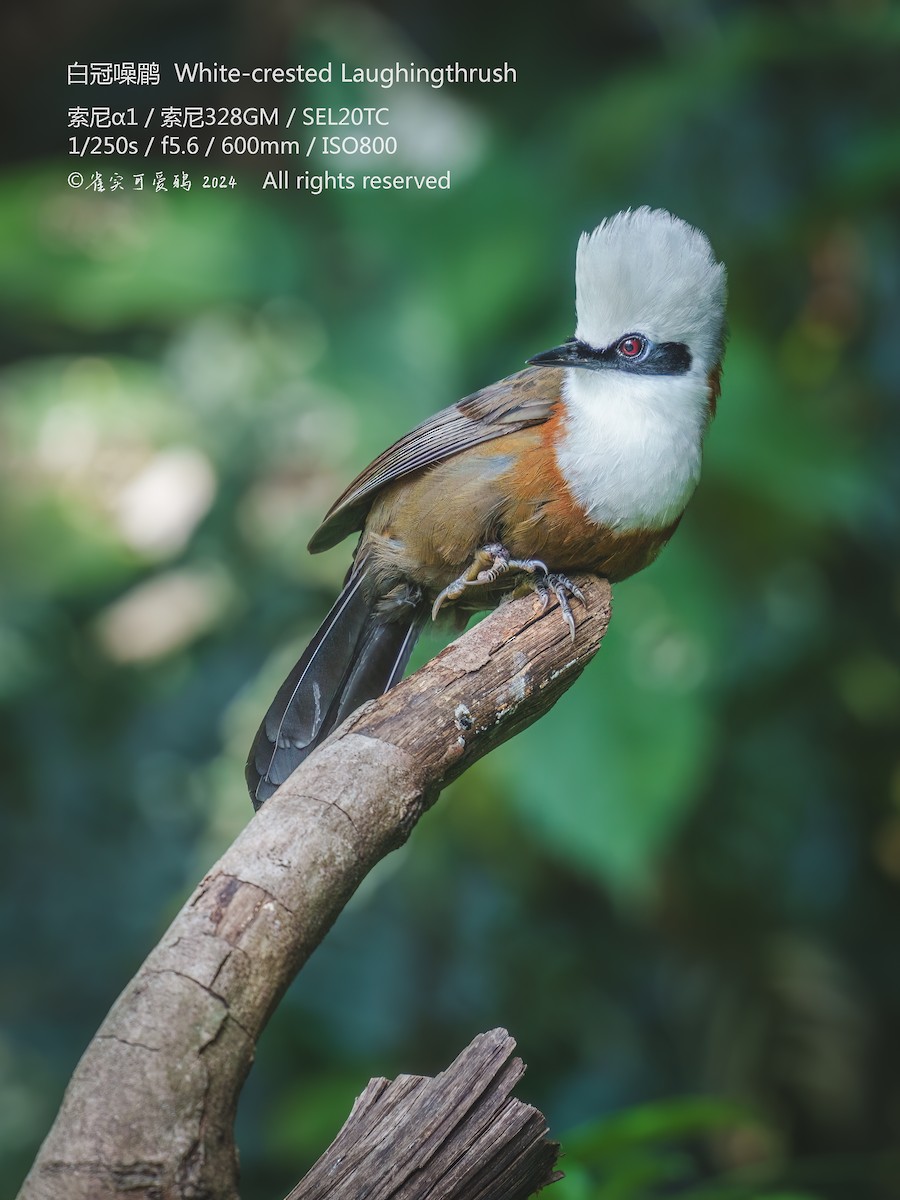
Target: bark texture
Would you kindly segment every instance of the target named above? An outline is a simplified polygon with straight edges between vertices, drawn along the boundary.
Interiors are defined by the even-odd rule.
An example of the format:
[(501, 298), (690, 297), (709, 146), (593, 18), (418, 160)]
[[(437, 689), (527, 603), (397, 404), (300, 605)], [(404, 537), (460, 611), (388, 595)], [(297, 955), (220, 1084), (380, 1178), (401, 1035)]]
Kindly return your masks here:
[(237, 1196), (237, 1159), (232, 1135), (238, 1094), (252, 1062), (256, 1040), (282, 994), (372, 865), (402, 843), (441, 788), (479, 757), (541, 716), (569, 687), (598, 648), (610, 618), (610, 591), (605, 581), (579, 577), (588, 607), (575, 606), (578, 633), (573, 644), (554, 602), (544, 613), (530, 596), (500, 607), (390, 693), (356, 711), (277, 791), (205, 877), (114, 1006), (76, 1068), (57, 1117), (20, 1192), (20, 1200), (207, 1200), (234, 1200)]
[(511, 1057), (516, 1042), (501, 1028), (478, 1036), (445, 1071), (433, 1079), (406, 1075), (391, 1083), (384, 1079), (371, 1080), (333, 1143), (286, 1200), (440, 1200), (522, 1200), (560, 1176), (553, 1169), (560, 1146), (546, 1138), (547, 1124), (540, 1111), (511, 1097), (511, 1091), (526, 1070), (520, 1059)]

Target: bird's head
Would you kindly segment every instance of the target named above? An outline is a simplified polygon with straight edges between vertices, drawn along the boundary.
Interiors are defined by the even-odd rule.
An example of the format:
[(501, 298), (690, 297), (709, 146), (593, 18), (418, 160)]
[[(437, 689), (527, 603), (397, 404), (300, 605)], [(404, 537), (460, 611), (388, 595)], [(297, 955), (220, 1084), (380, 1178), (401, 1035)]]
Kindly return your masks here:
[(576, 264), (576, 295), (577, 323), (575, 335), (562, 345), (528, 360), (535, 365), (553, 365), (597, 371), (619, 371), (641, 376), (692, 376), (705, 382), (718, 370), (723, 348), (726, 287), (725, 267), (717, 261), (705, 234), (666, 211), (644, 207), (617, 213), (580, 238)]

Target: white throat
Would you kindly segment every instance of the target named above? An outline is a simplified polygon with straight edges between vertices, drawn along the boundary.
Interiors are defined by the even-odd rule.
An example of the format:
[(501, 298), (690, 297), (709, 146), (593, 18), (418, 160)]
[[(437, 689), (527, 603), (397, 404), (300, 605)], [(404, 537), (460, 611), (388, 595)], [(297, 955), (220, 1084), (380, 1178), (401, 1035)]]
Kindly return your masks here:
[(621, 532), (664, 529), (680, 516), (700, 477), (702, 439), (708, 422), (707, 384), (696, 368), (681, 376), (627, 375), (623, 371), (568, 369), (562, 389), (567, 403), (565, 429), (556, 449), (558, 466), (570, 490), (594, 522)]

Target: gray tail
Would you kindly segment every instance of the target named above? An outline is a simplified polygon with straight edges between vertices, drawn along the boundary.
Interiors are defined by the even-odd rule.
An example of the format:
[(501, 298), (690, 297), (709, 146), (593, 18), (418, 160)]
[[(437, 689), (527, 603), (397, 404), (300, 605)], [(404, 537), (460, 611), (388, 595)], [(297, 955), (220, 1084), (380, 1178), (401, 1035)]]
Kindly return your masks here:
[(258, 808), (334, 728), (358, 706), (388, 690), (400, 679), (428, 613), (419, 593), (411, 587), (396, 589), (387, 597), (372, 596), (365, 563), (360, 563), (350, 574), (341, 593), (309, 645), (280, 688), (256, 733), (244, 772), (254, 807)]

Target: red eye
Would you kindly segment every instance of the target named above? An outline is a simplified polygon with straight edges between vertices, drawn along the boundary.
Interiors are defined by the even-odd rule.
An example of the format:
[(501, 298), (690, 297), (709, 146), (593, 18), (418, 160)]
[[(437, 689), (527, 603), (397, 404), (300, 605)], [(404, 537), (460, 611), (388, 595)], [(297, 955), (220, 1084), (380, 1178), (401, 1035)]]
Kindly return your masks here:
[(633, 359), (641, 355), (646, 346), (645, 339), (637, 335), (629, 335), (621, 340), (617, 346), (617, 351), (624, 357), (628, 359)]

